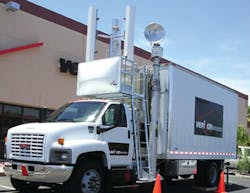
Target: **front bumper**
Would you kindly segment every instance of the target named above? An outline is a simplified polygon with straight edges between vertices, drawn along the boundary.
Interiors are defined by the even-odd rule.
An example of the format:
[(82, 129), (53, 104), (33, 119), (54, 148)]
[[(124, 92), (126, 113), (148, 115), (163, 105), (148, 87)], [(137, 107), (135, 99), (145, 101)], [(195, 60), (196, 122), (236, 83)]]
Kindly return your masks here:
[(27, 181), (35, 182), (48, 183), (61, 183), (67, 181), (71, 175), (71, 174), (73, 170), (73, 166), (57, 165), (46, 165), (29, 163), (15, 162), (14, 161), (4, 165), (4, 169), (6, 173), (6, 175), (11, 176), (16, 179)]

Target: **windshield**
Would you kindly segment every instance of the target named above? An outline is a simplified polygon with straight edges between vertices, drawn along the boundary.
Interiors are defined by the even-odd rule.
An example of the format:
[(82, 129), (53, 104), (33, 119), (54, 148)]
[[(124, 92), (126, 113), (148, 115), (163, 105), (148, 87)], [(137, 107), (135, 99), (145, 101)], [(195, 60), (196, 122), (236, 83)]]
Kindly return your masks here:
[(83, 101), (81, 102), (77, 102), (69, 103), (63, 106), (51, 114), (47, 121), (52, 122), (94, 122), (105, 103), (103, 102)]

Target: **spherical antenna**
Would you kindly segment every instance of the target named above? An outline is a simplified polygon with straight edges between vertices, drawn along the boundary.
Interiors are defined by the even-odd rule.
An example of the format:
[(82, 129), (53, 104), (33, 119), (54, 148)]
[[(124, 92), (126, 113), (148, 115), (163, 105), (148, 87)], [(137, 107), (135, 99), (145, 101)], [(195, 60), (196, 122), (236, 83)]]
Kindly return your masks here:
[(165, 31), (163, 27), (159, 24), (155, 23), (152, 23), (150, 24), (146, 27), (144, 31), (144, 35), (147, 40), (148, 41), (152, 44), (157, 44), (163, 41), (163, 40), (165, 36)]

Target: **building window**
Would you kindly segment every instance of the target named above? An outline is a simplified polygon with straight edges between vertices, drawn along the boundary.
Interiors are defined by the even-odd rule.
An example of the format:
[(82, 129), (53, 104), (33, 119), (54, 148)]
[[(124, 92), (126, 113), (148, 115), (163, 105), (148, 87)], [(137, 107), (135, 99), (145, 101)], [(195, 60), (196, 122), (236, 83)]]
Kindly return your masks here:
[(4, 105), (4, 118), (3, 116), (4, 127), (3, 129), (5, 130), (11, 127), (18, 125), (22, 123), (22, 108), (20, 106), (8, 105)]
[[(22, 106), (9, 104), (1, 103), (0, 104), (0, 159), (2, 159), (4, 154), (3, 150), (4, 144), (4, 139), (7, 134), (7, 130), (12, 127), (22, 124), (22, 123), (39, 122), (41, 118), (42, 109), (40, 108), (35, 108)], [(47, 117), (54, 111), (51, 109), (47, 109), (45, 113), (46, 113), (45, 117)]]
[(32, 108), (24, 107), (23, 110), (23, 123), (38, 122), (39, 122), (40, 112), (40, 111), (41, 110)]

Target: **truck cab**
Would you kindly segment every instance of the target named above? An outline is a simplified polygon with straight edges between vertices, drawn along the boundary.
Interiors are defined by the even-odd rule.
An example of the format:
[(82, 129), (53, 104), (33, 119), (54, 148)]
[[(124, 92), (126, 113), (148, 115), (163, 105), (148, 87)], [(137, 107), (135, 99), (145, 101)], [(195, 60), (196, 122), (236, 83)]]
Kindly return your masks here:
[(119, 102), (107, 100), (81, 100), (70, 102), (66, 104), (53, 113), (44, 123), (33, 123), (20, 125), (10, 129), (8, 133), (7, 149), (7, 153), (10, 163), (9, 167), (5, 167), (6, 173), (10, 175), (12, 184), (17, 190), (25, 190), (38, 187), (40, 182), (52, 184), (57, 183), (67, 183), (72, 192), (85, 192), (89, 189), (98, 189), (102, 190), (105, 187), (101, 181), (105, 180), (104, 175), (109, 171), (116, 170), (126, 170), (132, 167), (133, 145), (131, 126), (131, 117), (129, 107), (125, 104)]

